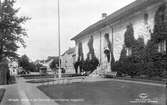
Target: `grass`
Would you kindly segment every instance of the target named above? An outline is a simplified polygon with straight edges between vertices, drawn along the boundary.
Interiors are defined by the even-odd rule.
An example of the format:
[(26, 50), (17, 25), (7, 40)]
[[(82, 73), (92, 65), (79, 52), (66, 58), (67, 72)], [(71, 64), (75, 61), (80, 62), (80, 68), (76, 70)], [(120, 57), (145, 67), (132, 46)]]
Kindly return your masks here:
[(82, 76), (84, 75), (78, 74), (62, 74), (62, 77), (75, 77)]
[[(147, 82), (156, 83), (163, 84), (167, 83), (167, 78), (155, 77), (150, 78), (148, 77), (143, 77), (138, 76), (134, 77), (133, 78), (131, 77), (116, 77), (116, 79), (126, 80), (135, 81)], [(106, 79), (107, 78), (113, 78), (113, 76), (108, 75), (104, 75)]]
[(26, 79), (35, 79), (48, 78), (54, 78), (54, 75), (25, 75), (21, 77), (24, 77)]
[[(39, 75), (23, 75), (20, 77), (24, 77), (26, 79), (35, 79), (48, 78), (54, 78), (56, 76), (52, 74), (53, 75), (46, 74), (48, 75), (43, 75), (37, 74)], [(81, 76), (83, 75), (75, 74), (62, 74), (62, 77), (76, 77)]]
[(43, 80), (38, 79), (36, 80), (27, 81), (27, 83), (43, 83), (55, 81), (56, 80), (51, 79)]
[[(137, 84), (120, 82), (110, 81), (102, 81), (104, 82), (82, 83), (75, 83), (63, 85), (64, 84), (60, 85), (42, 85), (38, 87), (43, 92), (52, 99), (55, 99), (56, 102), (61, 105), (139, 105), (137, 104), (131, 103), (128, 101), (132, 101), (139, 97), (137, 96), (141, 93), (146, 93), (148, 94), (148, 98), (153, 99), (155, 98), (164, 99), (166, 94), (165, 87), (153, 86)], [(69, 101), (71, 99), (80, 99), (80, 101)], [(164, 103), (162, 104), (162, 101), (155, 105), (165, 105)], [(66, 99), (67, 101), (57, 100), (59, 99)], [(143, 105), (153, 105), (152, 104), (145, 104), (140, 104)]]
[(135, 81), (148, 82), (154, 83), (165, 84), (167, 81), (163, 80), (152, 79), (144, 78), (131, 78), (123, 77), (119, 77), (116, 79), (128, 80)]
[(0, 103), (2, 101), (5, 91), (5, 89), (0, 89)]

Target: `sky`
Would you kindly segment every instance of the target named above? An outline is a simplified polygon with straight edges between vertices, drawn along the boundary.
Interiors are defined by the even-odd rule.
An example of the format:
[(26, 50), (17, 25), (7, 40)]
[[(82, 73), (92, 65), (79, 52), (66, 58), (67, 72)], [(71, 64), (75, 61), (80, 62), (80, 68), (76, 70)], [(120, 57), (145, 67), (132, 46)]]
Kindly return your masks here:
[[(57, 13), (57, 0), (17, 0), (16, 3), (16, 8), (20, 7), (20, 10), (18, 14), (18, 16), (27, 16), (31, 18), (24, 26), (25, 27), (28, 34), (28, 38), (25, 39), (27, 47), (25, 48), (21, 47), (17, 52), (21, 55), (26, 54), (30, 59), (34, 61), (38, 59), (45, 59), (49, 56), (57, 56), (58, 54), (58, 42)], [(117, 1), (109, 0), (60, 0), (60, 23), (61, 50), (61, 54), (66, 51), (69, 47), (75, 47), (75, 42), (70, 40), (70, 39), (92, 24), (102, 19), (101, 16), (102, 13), (107, 13), (108, 15), (123, 7), (136, 0), (115, 0)]]

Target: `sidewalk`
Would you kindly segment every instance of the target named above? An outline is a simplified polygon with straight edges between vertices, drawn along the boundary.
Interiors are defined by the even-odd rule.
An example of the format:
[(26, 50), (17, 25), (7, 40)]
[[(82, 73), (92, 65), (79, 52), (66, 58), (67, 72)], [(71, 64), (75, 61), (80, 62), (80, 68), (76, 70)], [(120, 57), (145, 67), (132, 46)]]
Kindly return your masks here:
[[(16, 84), (12, 84), (14, 85), (3, 86), (6, 90), (6, 91), (2, 100), (1, 105), (21, 105), (23, 104), (19, 101), (16, 100), (21, 98), (20, 97), (20, 96), (18, 92), (17, 85)], [(14, 101), (11, 101), (12, 100)]]
[(55, 100), (52, 100), (42, 92), (34, 85), (27, 83), (21, 78), (20, 78), (18, 79), (17, 80), (17, 84), (15, 84), (11, 85), (6, 88), (6, 92), (3, 99), (1, 103), (1, 105), (59, 105), (53, 101)]

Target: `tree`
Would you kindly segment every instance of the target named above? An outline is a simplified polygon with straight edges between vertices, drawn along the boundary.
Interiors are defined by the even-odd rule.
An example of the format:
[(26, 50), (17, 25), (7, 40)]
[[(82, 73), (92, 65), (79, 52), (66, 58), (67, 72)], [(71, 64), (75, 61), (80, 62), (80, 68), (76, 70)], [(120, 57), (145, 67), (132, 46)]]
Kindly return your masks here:
[(135, 40), (134, 35), (134, 31), (133, 26), (130, 22), (129, 26), (128, 24), (127, 27), (124, 37), (125, 35), (125, 39), (124, 42), (127, 48), (128, 46), (128, 48), (132, 47)]
[(43, 67), (43, 65), (39, 63), (38, 63), (34, 66), (36, 66), (36, 71), (39, 72), (41, 67)]
[(19, 66), (23, 68), (27, 71), (35, 72), (40, 70), (38, 69), (43, 65), (37, 64), (36, 66), (34, 62), (30, 62), (28, 56), (26, 55), (24, 55), (20, 57), (18, 61)]
[(58, 68), (59, 64), (59, 57), (57, 57), (54, 59), (53, 60), (50, 64), (51, 65), (49, 65), (52, 70), (56, 68)]
[(26, 35), (27, 36), (26, 30), (23, 28), (23, 24), (30, 18), (24, 16), (20, 16), (22, 17), (17, 16), (19, 9), (15, 9), (14, 6), (15, 1), (13, 0), (5, 0), (1, 3), (0, 1), (0, 61), (4, 58), (6, 57), (11, 58), (17, 58), (18, 56), (16, 52), (18, 48), (22, 46), (25, 47), (25, 43), (24, 39)]
[[(137, 76), (144, 75), (150, 78), (156, 78), (154, 79), (162, 78), (166, 78), (167, 76), (167, 54), (165, 50), (164, 52), (158, 51), (158, 44), (162, 41), (166, 41), (167, 39), (166, 35), (167, 33), (167, 15), (166, 17), (167, 10), (166, 3), (163, 3), (156, 12), (154, 20), (154, 28), (153, 32), (150, 31), (151, 38), (147, 43), (147, 45), (144, 45), (144, 40), (142, 37), (136, 40), (136, 38), (134, 41), (134, 36), (132, 36), (133, 30), (132, 28), (131, 31), (126, 31), (125, 36), (125, 44), (127, 48), (128, 46), (132, 48), (132, 55), (126, 57), (126, 51), (124, 47), (122, 50), (120, 60), (115, 63), (113, 67), (113, 70), (117, 71), (121, 74), (127, 74), (131, 76)], [(130, 36), (131, 34), (131, 38)]]
[(23, 68), (28, 71), (29, 71), (29, 59), (27, 55), (24, 55), (20, 57), (18, 61), (19, 66)]
[(29, 66), (28, 67), (29, 69), (28, 70), (32, 72), (37, 72), (38, 70), (36, 66), (33, 62), (29, 62)]

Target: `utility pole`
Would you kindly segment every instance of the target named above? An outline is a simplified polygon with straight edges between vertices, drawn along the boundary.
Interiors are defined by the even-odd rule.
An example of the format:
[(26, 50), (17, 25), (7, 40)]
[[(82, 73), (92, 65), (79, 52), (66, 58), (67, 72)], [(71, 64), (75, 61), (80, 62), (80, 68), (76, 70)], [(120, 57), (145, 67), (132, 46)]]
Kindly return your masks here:
[(61, 55), (60, 56), (61, 50), (60, 46), (61, 48), (60, 41), (60, 9), (59, 0), (57, 2), (58, 9), (57, 13), (58, 11), (58, 42), (59, 56), (59, 64), (58, 77), (61, 78), (62, 77), (61, 74), (61, 61), (60, 57)]

